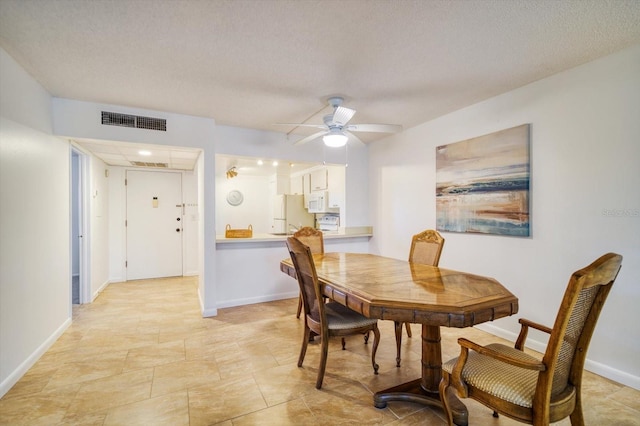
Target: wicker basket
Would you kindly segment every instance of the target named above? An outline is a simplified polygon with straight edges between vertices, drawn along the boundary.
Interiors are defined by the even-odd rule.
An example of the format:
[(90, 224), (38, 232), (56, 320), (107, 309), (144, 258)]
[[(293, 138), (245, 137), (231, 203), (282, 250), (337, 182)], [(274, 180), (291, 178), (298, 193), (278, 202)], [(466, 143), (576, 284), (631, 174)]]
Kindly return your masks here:
[(252, 238), (253, 233), (252, 230), (252, 225), (249, 225), (247, 229), (231, 229), (231, 227), (228, 223), (226, 226), (225, 233), (225, 238)]

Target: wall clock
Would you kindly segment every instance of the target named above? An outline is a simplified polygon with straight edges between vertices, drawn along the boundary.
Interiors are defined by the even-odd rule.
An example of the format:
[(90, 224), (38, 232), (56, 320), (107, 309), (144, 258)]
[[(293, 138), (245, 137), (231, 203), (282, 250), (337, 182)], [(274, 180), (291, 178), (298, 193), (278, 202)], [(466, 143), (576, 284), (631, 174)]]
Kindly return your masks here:
[(236, 206), (240, 205), (243, 201), (243, 194), (238, 190), (231, 190), (227, 195), (227, 201), (230, 205), (235, 206)]

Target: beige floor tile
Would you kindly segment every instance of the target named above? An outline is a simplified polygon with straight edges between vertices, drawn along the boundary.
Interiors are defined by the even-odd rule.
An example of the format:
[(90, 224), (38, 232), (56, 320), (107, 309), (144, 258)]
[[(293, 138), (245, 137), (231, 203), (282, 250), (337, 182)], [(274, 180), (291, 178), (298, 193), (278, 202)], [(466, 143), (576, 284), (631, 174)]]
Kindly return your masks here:
[(156, 344), (147, 346), (139, 347), (132, 349), (128, 353), (123, 371), (129, 371), (144, 368), (153, 367), (178, 361), (185, 360), (185, 348), (183, 340), (169, 342)]
[(154, 397), (178, 391), (196, 387), (220, 380), (220, 376), (218, 366), (216, 362), (212, 360), (202, 359), (179, 361), (174, 363), (164, 364), (154, 368), (152, 391), (151, 396)]
[(101, 412), (79, 413), (69, 413), (63, 418), (61, 422), (57, 423), (56, 426), (102, 426), (104, 423), (107, 414), (106, 410)]
[(289, 425), (293, 426), (302, 425), (321, 425), (320, 419), (316, 418), (302, 399), (297, 399), (273, 406), (250, 414), (233, 419), (232, 422), (233, 426), (250, 426), (254, 425), (269, 426), (285, 426)]
[(26, 396), (20, 396), (12, 398), (2, 398), (0, 401), (0, 425), (27, 425), (32, 426), (56, 424), (63, 419), (80, 385), (72, 385), (61, 388), (59, 388), (54, 392), (40, 392)]
[(44, 368), (36, 363), (36, 365), (29, 370), (3, 397), (2, 401), (15, 397), (31, 395), (42, 391), (60, 366), (56, 364), (51, 366), (51, 364)]
[[(63, 363), (51, 377), (45, 388), (47, 390), (66, 385), (76, 383), (81, 383), (112, 376), (122, 373), (126, 357), (126, 351), (118, 351), (114, 353), (110, 352), (108, 357), (104, 353), (98, 359), (94, 359), (87, 357), (78, 357), (79, 362)], [(86, 361), (79, 361), (82, 359)]]
[(144, 426), (150, 425), (185, 426), (189, 426), (189, 406), (187, 392), (182, 391), (126, 405), (115, 407), (108, 412), (104, 421), (104, 426), (112, 426), (122, 425), (133, 426), (137, 425)]
[(610, 395), (609, 398), (619, 402), (639, 412), (638, 418), (640, 418), (640, 391), (627, 387), (625, 387)]
[(280, 366), (261, 371), (253, 374), (263, 396), (268, 406), (273, 406), (297, 399), (307, 394), (315, 391), (315, 385), (317, 374), (317, 370), (305, 368), (300, 368), (294, 363)]
[(219, 345), (224, 347), (219, 350), (215, 350), (215, 359), (218, 364), (220, 375), (223, 379), (238, 375), (244, 375), (248, 372), (257, 372), (266, 369), (278, 366), (278, 362), (269, 352), (265, 347), (258, 351), (247, 350), (236, 343), (233, 344)]
[(599, 425), (614, 424), (617, 426), (636, 426), (640, 425), (640, 412), (625, 405), (615, 400), (608, 399), (600, 403), (587, 405), (583, 406), (583, 411), (585, 419), (585, 423), (590, 424)]
[(372, 401), (372, 394), (357, 382), (352, 382), (340, 377), (330, 379), (331, 384), (303, 397), (305, 402), (319, 422), (324, 425), (342, 425), (355, 424), (380, 425), (389, 423), (397, 419), (390, 410), (374, 408)]
[(82, 384), (71, 404), (68, 409), (68, 413), (77, 414), (99, 411), (118, 406), (144, 400), (150, 398), (153, 375), (153, 368), (148, 368), (124, 373), (109, 377), (92, 381)]
[(267, 406), (256, 382), (251, 375), (244, 375), (221, 380), (217, 382), (190, 389), (188, 390), (189, 402), (190, 426), (211, 425), (263, 409)]

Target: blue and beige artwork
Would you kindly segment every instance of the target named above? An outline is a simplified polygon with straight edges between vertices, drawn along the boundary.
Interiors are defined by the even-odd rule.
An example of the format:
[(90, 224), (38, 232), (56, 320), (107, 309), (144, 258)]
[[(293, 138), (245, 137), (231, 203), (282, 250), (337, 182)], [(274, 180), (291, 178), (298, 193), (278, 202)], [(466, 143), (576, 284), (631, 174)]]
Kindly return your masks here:
[(437, 227), (439, 231), (494, 234), (525, 237), (530, 235), (529, 198), (530, 168), (529, 141), (529, 124), (519, 126), (468, 140), (436, 147), (436, 193)]

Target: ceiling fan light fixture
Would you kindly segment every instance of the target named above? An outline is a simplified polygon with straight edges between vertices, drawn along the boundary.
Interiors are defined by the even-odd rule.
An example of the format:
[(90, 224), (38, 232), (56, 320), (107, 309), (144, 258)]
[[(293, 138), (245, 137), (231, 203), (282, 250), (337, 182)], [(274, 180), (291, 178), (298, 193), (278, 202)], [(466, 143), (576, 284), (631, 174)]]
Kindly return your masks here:
[(347, 143), (348, 139), (347, 135), (340, 131), (333, 131), (323, 136), (323, 141), (326, 146), (333, 147), (342, 147)]

